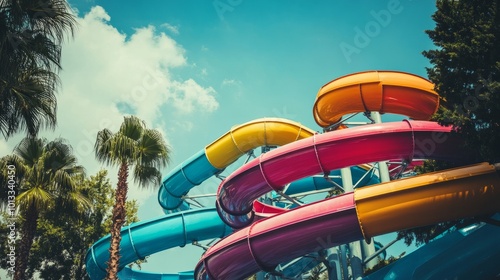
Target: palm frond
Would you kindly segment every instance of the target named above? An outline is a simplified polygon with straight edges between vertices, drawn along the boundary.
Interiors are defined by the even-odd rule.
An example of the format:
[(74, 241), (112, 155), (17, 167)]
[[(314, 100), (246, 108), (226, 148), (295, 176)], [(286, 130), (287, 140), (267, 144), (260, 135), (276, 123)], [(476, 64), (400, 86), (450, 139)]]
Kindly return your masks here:
[(19, 194), (16, 198), (16, 204), (20, 206), (22, 209), (26, 209), (32, 205), (39, 211), (42, 209), (46, 208), (53, 202), (53, 197), (51, 193), (38, 186), (34, 186)]
[(142, 135), (145, 128), (145, 123), (141, 120), (138, 118), (134, 116), (126, 116), (118, 132), (122, 134), (122, 135), (135, 141), (138, 141)]
[(69, 190), (67, 191), (72, 191), (76, 189), (76, 185), (74, 181), (74, 178), (68, 173), (62, 170), (57, 170), (53, 175), (51, 181), (53, 182), (55, 190), (64, 191)]
[(141, 165), (145, 164), (153, 166), (159, 169), (163, 168), (169, 163), (170, 159), (170, 149), (164, 140), (163, 137), (159, 131), (151, 129), (145, 129), (143, 134), (138, 144), (138, 164)]
[(72, 190), (58, 194), (54, 202), (54, 208), (57, 212), (61, 212), (72, 217), (77, 218), (87, 214), (92, 210), (93, 206), (92, 202), (88, 196), (81, 191), (77, 189)]
[(42, 156), (44, 148), (48, 140), (41, 138), (25, 137), (27, 138), (22, 139), (19, 144), (14, 147), (14, 153), (20, 157), (24, 163), (29, 166), (34, 165), (38, 162), (39, 158)]
[(13, 24), (17, 26), (22, 26), (31, 30), (37, 30), (52, 37), (57, 43), (61, 43), (67, 31), (73, 34), (76, 24), (75, 17), (71, 13), (66, 1), (60, 0), (40, 0), (38, 1), (15, 1), (17, 5), (10, 5), (9, 13)]
[(112, 148), (113, 156), (120, 162), (126, 161), (127, 162), (135, 162), (137, 157), (137, 141), (120, 133), (117, 133), (111, 142), (112, 144)]
[(107, 129), (103, 129), (97, 133), (96, 141), (94, 147), (95, 155), (98, 161), (111, 165), (117, 164), (116, 158), (114, 156), (112, 149), (112, 139), (114, 136), (111, 131)]
[(77, 159), (74, 155), (71, 146), (63, 139), (59, 138), (50, 142), (45, 146), (44, 161), (45, 168), (53, 172), (59, 171), (63, 171), (70, 174), (73, 173), (84, 173), (84, 168), (77, 164)]
[(0, 56), (0, 131), (6, 139), (19, 131), (24, 131), (35, 137), (41, 128), (54, 128), (56, 123), (57, 104), (55, 94), (57, 87), (60, 83), (57, 73), (61, 68), (61, 44), (68, 33), (72, 36), (76, 26), (76, 18), (65, 0), (14, 1), (2, 0), (0, 4)]
[[(10, 154), (12, 155), (7, 155), (1, 158), (0, 159), (0, 166), (4, 169), (1, 169), (5, 172), (0, 173), (1, 175), (0, 176), (7, 176), (6, 172), (8, 171), (7, 165), (10, 165), (14, 166), (15, 172), (15, 176), (18, 181), (22, 179), (25, 175), (29, 168), (25, 163), (22, 158), (15, 154)], [(0, 180), (2, 180), (2, 177), (0, 177)]]
[(161, 173), (157, 168), (150, 166), (144, 165), (140, 165), (136, 164), (134, 167), (133, 173), (134, 183), (138, 184), (139, 187), (145, 188), (151, 186), (155, 187), (159, 187), (161, 183)]
[(21, 128), (25, 130), (30, 136), (35, 136), (40, 128), (54, 128), (56, 123), (57, 99), (56, 101), (55, 90), (59, 82), (56, 73), (39, 68), (29, 67), (17, 75), (17, 80), (7, 83), (1, 94), (7, 99), (1, 101), (2, 112), (0, 116), (6, 124), (7, 130), (2, 133), (8, 137)]

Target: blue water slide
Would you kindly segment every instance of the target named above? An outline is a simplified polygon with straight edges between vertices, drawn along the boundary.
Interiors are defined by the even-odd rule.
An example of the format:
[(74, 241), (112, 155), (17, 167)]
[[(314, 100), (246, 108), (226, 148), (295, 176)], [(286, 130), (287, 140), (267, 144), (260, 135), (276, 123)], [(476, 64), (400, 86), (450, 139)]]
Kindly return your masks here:
[(203, 149), (170, 171), (165, 177), (158, 193), (158, 201), (160, 205), (166, 213), (170, 213), (184, 211), (190, 208), (188, 204), (182, 199), (182, 196), (186, 195), (192, 188), (200, 184), (209, 178), (223, 171), (212, 166), (206, 157), (205, 150)]
[[(295, 181), (290, 184), (286, 190), (286, 194), (292, 194), (303, 193), (316, 190), (323, 190), (335, 186), (335, 184), (342, 187), (342, 181), (340, 175), (340, 170), (332, 170), (329, 175), (329, 180), (327, 180), (322, 176), (315, 176), (303, 178), (299, 180)], [(353, 183), (357, 183), (356, 187), (360, 187), (380, 183), (380, 179), (376, 176), (374, 176), (374, 169), (370, 170), (370, 171), (358, 166), (350, 167)], [(330, 182), (331, 179), (334, 183)]]
[[(183, 212), (170, 214), (162, 217), (135, 223), (123, 228), (121, 232), (122, 239), (120, 244), (121, 256), (119, 270), (122, 270), (127, 264), (144, 258), (150, 255), (170, 248), (182, 246), (198, 241), (223, 237), (233, 231), (222, 222), (214, 208), (204, 208), (202, 209), (190, 210)], [(106, 263), (109, 258), (110, 234), (95, 242), (87, 253), (86, 260), (86, 268), (88, 274), (91, 279), (102, 279), (105, 277)], [(125, 270), (124, 273), (131, 273)]]

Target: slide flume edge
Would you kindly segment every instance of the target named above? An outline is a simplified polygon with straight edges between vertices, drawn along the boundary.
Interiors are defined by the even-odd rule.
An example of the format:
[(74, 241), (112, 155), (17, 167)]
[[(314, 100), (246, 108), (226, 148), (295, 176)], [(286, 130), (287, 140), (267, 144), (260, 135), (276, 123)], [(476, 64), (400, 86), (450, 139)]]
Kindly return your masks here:
[[(315, 251), (398, 230), (462, 218), (489, 215), (500, 211), (500, 166), (483, 163), (449, 170), (430, 173), (411, 178), (403, 179), (357, 189), (353, 192), (306, 205), (256, 222), (250, 226), (234, 233), (218, 242), (205, 253), (195, 270), (195, 280), (215, 279), (220, 280), (245, 278), (260, 270), (273, 271), (278, 264)], [(276, 241), (282, 241), (279, 246), (272, 246)]]

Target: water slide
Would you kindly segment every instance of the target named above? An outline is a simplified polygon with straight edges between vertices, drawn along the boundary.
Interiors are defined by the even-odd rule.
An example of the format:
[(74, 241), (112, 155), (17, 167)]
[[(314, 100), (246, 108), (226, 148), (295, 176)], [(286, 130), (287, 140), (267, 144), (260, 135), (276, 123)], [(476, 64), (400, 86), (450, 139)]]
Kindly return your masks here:
[[(378, 128), (387, 132), (381, 137), (372, 136), (378, 144), (371, 148), (380, 147), (383, 151), (386, 146), (395, 146), (388, 155), (382, 151), (364, 154), (358, 154), (355, 150), (364, 145), (373, 146), (369, 139), (362, 137), (363, 129), (353, 131), (349, 129), (338, 135), (345, 137), (339, 141), (322, 146), (322, 135), (314, 135), (313, 131), (294, 124), (283, 123), (279, 120), (264, 119), (253, 122), (234, 128), (168, 174), (160, 189), (158, 199), (165, 212), (173, 214), (147, 222), (135, 224), (123, 229), (124, 240), (121, 245), (124, 256), (122, 263), (127, 263), (161, 250), (208, 238), (222, 237), (230, 231), (222, 224), (214, 209), (192, 210), (185, 212), (189, 207), (182, 198), (191, 188), (212, 176), (219, 174), (224, 168), (255, 147), (265, 145), (284, 145), (297, 140), (309, 138), (314, 144), (307, 149), (320, 150), (333, 148), (332, 153), (336, 153), (335, 146), (342, 142), (353, 142), (343, 148), (354, 149), (346, 159), (365, 156), (358, 164), (386, 159), (437, 158), (457, 160), (459, 155), (450, 143), (455, 141), (452, 135), (444, 137), (447, 141), (443, 144), (443, 137), (449, 131), (431, 128), (427, 131), (414, 122), (403, 122), (392, 132), (390, 126)], [(353, 202), (358, 190), (353, 194), (347, 194), (335, 199), (336, 203), (322, 217), (301, 209), (311, 209), (321, 202), (302, 207), (259, 221), (219, 242), (205, 254), (196, 271), (196, 277), (201, 280), (210, 277), (214, 279), (239, 279), (248, 272), (244, 266), (254, 269), (257, 262), (257, 270), (271, 270), (280, 258), (288, 260), (293, 256), (300, 256), (310, 249), (297, 245), (301, 239), (290, 238), (285, 230), (274, 224), (275, 219), (282, 220), (284, 216), (291, 218), (287, 224), (295, 229), (290, 232), (310, 233), (307, 229), (326, 217), (343, 215), (352, 222), (350, 227), (337, 220), (345, 232), (351, 231), (353, 222), (352, 211), (360, 202)], [(316, 122), (323, 127), (338, 127), (343, 115), (357, 112), (374, 111), (403, 114), (415, 119), (427, 119), (438, 107), (438, 98), (431, 83), (417, 76), (398, 72), (372, 71), (347, 76), (334, 80), (321, 88), (313, 109)], [(238, 191), (236, 197), (227, 196), (227, 191), (218, 197), (218, 210), (228, 223), (240, 227), (253, 221), (252, 198), (263, 189), (255, 188), (247, 193), (248, 198), (237, 197), (246, 195), (244, 191)], [(273, 236), (295, 246), (284, 246), (289, 252), (286, 257), (254, 250), (253, 245), (246, 248), (256, 257), (239, 263), (238, 258), (228, 260), (234, 250), (235, 238), (243, 232), (248, 232), (248, 245), (261, 242), (269, 242), (266, 236)], [(87, 268), (92, 279), (102, 279), (109, 245), (109, 237), (104, 237), (92, 247), (87, 256)], [(123, 269), (120, 276), (125, 279), (191, 279), (192, 273), (181, 273), (173, 275), (152, 275)], [(315, 151), (316, 161), (315, 172), (301, 171), (300, 177), (328, 173), (331, 164), (323, 165), (324, 156), (318, 157)], [(289, 179), (273, 177), (273, 181), (267, 187), (272, 186), (278, 190), (282, 190), (278, 184)], [(371, 236), (363, 233), (359, 227), (356, 231), (355, 239)], [(275, 154), (290, 152), (289, 145), (275, 150)], [(276, 164), (289, 165), (285, 157), (278, 156)], [(296, 171), (290, 169), (284, 172), (278, 171), (285, 178)], [(400, 199), (391, 193), (385, 195), (392, 198), (391, 203), (397, 203)], [(465, 216), (475, 215), (477, 203), (472, 202), (474, 209)], [(369, 214), (363, 221), (373, 225), (372, 218)], [(296, 216), (288, 213), (310, 213), (310, 216)], [(236, 175), (232, 175), (223, 182), (228, 185)], [(322, 236), (307, 235), (311, 242)], [(484, 182), (482, 177), (473, 177), (476, 182)], [(410, 148), (398, 144), (401, 138)], [(354, 237), (340, 237), (340, 243)], [(263, 179), (267, 180), (268, 173), (261, 173)], [(496, 192), (491, 199), (498, 201), (498, 196)], [(252, 162), (263, 160), (265, 154)], [(274, 172), (273, 168), (266, 168), (267, 172)], [(273, 262), (267, 262), (268, 257), (274, 258)], [(493, 178), (494, 183), (498, 185), (498, 178)], [(412, 127), (400, 130), (404, 125)], [(184, 215), (190, 218), (186, 224)], [(390, 224), (395, 221), (379, 221)], [(172, 235), (166, 229), (174, 229)], [(198, 217), (198, 211), (205, 213)], [(325, 224), (315, 224), (321, 228)], [(329, 235), (323, 240), (331, 240)], [(203, 215), (209, 215), (208, 221)], [(202, 229), (202, 225), (211, 229)], [(279, 127), (276, 132), (272, 127)], [(241, 200), (232, 201), (233, 197)], [(414, 138), (410, 142), (409, 135)], [(233, 270), (226, 267), (237, 268)]]
[(428, 120), (437, 110), (439, 106), (439, 96), (434, 90), (434, 85), (429, 81), (419, 76), (403, 72), (387, 71), (368, 71), (347, 75), (333, 80), (321, 87), (317, 95), (313, 108), (313, 115), (316, 123), (322, 127), (327, 127), (337, 123), (341, 120), (343, 116), (353, 113), (364, 112), (369, 112), (390, 113), (402, 115), (417, 120)]

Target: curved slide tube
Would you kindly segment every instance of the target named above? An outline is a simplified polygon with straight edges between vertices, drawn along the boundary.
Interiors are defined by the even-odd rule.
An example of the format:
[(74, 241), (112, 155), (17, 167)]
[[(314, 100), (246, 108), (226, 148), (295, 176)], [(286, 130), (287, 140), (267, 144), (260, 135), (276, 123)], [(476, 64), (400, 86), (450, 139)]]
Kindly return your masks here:
[[(135, 223), (123, 228), (121, 232), (122, 240), (120, 244), (121, 251), (120, 268), (121, 271), (127, 264), (155, 253), (171, 248), (190, 244), (194, 241), (199, 241), (203, 240), (224, 237), (233, 231), (221, 221), (214, 208), (203, 208), (205, 209), (191, 210), (180, 213), (175, 213), (156, 219)], [(91, 279), (103, 279), (106, 274), (106, 263), (109, 258), (110, 234), (95, 242), (89, 250), (86, 257), (86, 269), (88, 274)], [(182, 274), (171, 274), (164, 277), (154, 279), (184, 279), (178, 277)], [(135, 273), (125, 268), (120, 276)], [(155, 277), (162, 276), (157, 274)]]
[(459, 145), (460, 141), (456, 135), (449, 133), (452, 128), (441, 126), (437, 123), (425, 121), (404, 121), (381, 124), (375, 124), (342, 130), (334, 131), (297, 141), (264, 154), (246, 164), (231, 174), (220, 184), (217, 194), (217, 209), (223, 221), (234, 228), (242, 228), (250, 224), (255, 216), (251, 208), (254, 200), (272, 190), (282, 191), (285, 185), (298, 179), (317, 174), (326, 174), (331, 170), (366, 163), (398, 158), (411, 162), (413, 158), (442, 159), (453, 161), (461, 161), (465, 156)]
[(181, 211), (189, 209), (189, 205), (182, 200), (182, 196), (188, 193), (190, 189), (200, 184), (209, 178), (219, 173), (229, 165), (248, 152), (253, 149), (262, 146), (279, 146), (314, 135), (314, 131), (296, 122), (278, 118), (262, 118), (235, 127), (207, 146), (202, 150), (175, 168), (167, 174), (158, 193), (158, 199), (159, 203), (167, 213)]
[(437, 110), (439, 106), (439, 96), (434, 90), (434, 84), (427, 80), (419, 76), (403, 72), (387, 71), (368, 71), (348, 75), (338, 78), (328, 83), (321, 88), (318, 93), (313, 108), (313, 116), (318, 125), (325, 127), (339, 122), (343, 116), (352, 113), (375, 111), (382, 113), (391, 113), (403, 115), (416, 120), (428, 120)]
[(215, 279), (219, 280), (242, 279), (260, 270), (273, 271), (278, 264), (312, 252), (350, 242), (403, 229), (422, 226), (462, 218), (490, 215), (500, 211), (500, 166), (485, 163), (422, 175), (357, 189), (353, 192), (300, 207), (254, 223), (250, 226), (234, 233), (218, 242), (205, 253), (195, 270), (195, 279)]

